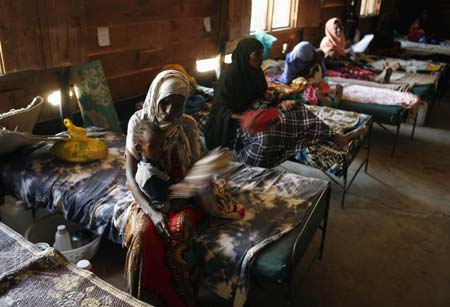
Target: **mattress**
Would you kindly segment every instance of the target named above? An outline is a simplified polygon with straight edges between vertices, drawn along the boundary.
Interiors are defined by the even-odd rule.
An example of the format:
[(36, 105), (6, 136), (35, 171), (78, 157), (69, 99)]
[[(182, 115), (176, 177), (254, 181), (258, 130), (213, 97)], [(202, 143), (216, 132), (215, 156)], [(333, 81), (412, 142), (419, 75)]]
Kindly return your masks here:
[[(210, 219), (207, 227), (200, 227), (193, 241), (196, 257), (202, 264), (203, 274), (202, 279), (215, 292), (224, 297), (218, 290), (226, 289), (232, 293), (245, 275), (239, 276), (244, 270), (260, 276), (267, 276), (266, 265), (250, 265), (265, 254), (266, 246), (275, 246), (279, 255), (290, 255), (294, 248), (292, 238), (298, 238), (303, 232), (303, 225), (309, 225), (309, 219), (311, 215), (323, 214), (323, 203), (320, 207), (316, 206), (323, 198), (323, 193), (329, 189), (326, 181), (237, 164), (233, 164), (227, 175), (230, 179), (228, 185), (230, 191), (246, 205), (246, 211), (250, 214), (245, 220), (233, 221)], [(0, 190), (14, 195), (23, 200), (28, 208), (46, 207), (53, 212), (62, 212), (66, 218), (84, 226), (98, 235), (102, 235), (119, 244), (123, 242), (123, 228), (118, 226), (127, 216), (127, 204), (123, 200), (130, 196), (125, 184), (125, 161), (124, 156), (125, 136), (117, 133), (89, 130), (108, 145), (109, 151), (108, 158), (102, 161), (85, 164), (71, 164), (57, 160), (49, 154), (49, 145), (44, 143), (17, 151), (12, 155), (0, 159)], [(291, 265), (291, 258), (279, 257), (274, 267), (284, 268)], [(232, 260), (222, 253), (230, 246), (234, 248)], [(248, 287), (248, 282), (240, 286), (242, 290)], [(251, 238), (245, 235), (253, 232)], [(271, 280), (272, 273), (266, 277)], [(318, 225), (314, 225), (313, 230), (317, 229)]]

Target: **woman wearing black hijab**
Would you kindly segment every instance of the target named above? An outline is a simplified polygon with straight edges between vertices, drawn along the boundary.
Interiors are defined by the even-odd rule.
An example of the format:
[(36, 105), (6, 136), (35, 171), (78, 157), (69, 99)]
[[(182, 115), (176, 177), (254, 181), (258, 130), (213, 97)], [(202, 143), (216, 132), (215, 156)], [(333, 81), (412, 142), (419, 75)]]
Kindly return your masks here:
[[(242, 114), (250, 109), (253, 102), (260, 98), (264, 99), (266, 95), (267, 85), (264, 74), (261, 68), (263, 47), (261, 43), (254, 38), (247, 38), (240, 41), (232, 55), (232, 62), (221, 76), (216, 89), (213, 105), (205, 129), (205, 139), (207, 148), (212, 149), (219, 146), (232, 148), (235, 140)], [(344, 135), (334, 134), (329, 127), (312, 113), (308, 111), (302, 103), (297, 104), (291, 100), (286, 100), (277, 105), (285, 112), (293, 110), (295, 119), (289, 121), (289, 125), (294, 126), (290, 128), (284, 127), (279, 128), (288, 130), (269, 135), (269, 147), (263, 139), (262, 144), (246, 140), (251, 143), (249, 148), (241, 151), (247, 154), (238, 156), (239, 161), (252, 165), (265, 167), (274, 164), (282, 155), (279, 150), (284, 152), (293, 148), (298, 141), (304, 144), (311, 144), (321, 141), (334, 141), (340, 148), (346, 148), (351, 139), (358, 136), (365, 131), (361, 129)], [(299, 140), (297, 136), (291, 134), (293, 130), (302, 132), (303, 139)], [(275, 140), (271, 137), (278, 138)]]
[[(255, 99), (264, 98), (267, 89), (267, 85), (263, 71), (261, 68), (262, 60), (263, 46), (256, 38), (247, 38), (240, 41), (237, 46), (232, 55), (232, 62), (224, 71), (219, 80), (216, 90), (212, 109), (209, 116), (205, 129), (206, 146), (210, 149), (220, 146), (231, 147), (241, 118), (243, 113), (248, 110)], [(285, 101), (281, 105), (285, 110), (293, 109), (294, 101)]]

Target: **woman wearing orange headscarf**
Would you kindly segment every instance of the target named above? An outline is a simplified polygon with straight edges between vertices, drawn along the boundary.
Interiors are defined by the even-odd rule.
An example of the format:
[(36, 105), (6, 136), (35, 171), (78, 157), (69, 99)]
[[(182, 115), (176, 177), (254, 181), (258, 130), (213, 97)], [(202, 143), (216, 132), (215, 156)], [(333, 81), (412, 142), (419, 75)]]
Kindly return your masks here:
[(173, 70), (177, 71), (181, 73), (188, 79), (190, 86), (190, 94), (187, 101), (183, 112), (189, 115), (193, 115), (199, 112), (203, 109), (206, 102), (205, 98), (201, 95), (197, 93), (198, 88), (198, 84), (194, 77), (188, 74), (184, 67), (179, 64), (168, 64), (163, 66), (161, 70), (163, 71), (168, 70)]
[(320, 45), (320, 49), (324, 50), (325, 58), (332, 58), (345, 57), (347, 54), (345, 50), (346, 42), (345, 36), (343, 32), (342, 25), (341, 21), (337, 18), (331, 18), (326, 22), (325, 29), (325, 36), (322, 40)]

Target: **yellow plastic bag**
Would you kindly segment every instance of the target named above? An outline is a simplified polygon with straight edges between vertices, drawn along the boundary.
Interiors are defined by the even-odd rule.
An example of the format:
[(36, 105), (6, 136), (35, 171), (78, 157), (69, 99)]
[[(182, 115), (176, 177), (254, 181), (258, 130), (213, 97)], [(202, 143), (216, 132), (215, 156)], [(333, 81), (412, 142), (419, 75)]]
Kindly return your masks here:
[(64, 161), (78, 163), (83, 163), (105, 159), (108, 154), (108, 149), (107, 145), (98, 139), (86, 137), (86, 129), (75, 126), (69, 119), (65, 119), (64, 122), (71, 139), (56, 142), (49, 151), (58, 158)]

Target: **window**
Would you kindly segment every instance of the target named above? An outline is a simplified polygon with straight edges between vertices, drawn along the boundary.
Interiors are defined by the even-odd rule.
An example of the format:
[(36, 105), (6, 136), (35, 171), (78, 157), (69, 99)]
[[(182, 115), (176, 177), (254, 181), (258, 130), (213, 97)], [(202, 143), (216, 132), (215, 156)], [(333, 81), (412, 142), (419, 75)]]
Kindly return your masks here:
[(207, 72), (216, 70), (219, 66), (219, 56), (215, 56), (217, 57), (207, 59), (197, 60), (196, 63), (196, 68), (198, 72)]
[(259, 30), (263, 30), (267, 32), (274, 30), (287, 28), (292, 27), (293, 21), (294, 0), (252, 0), (251, 21), (250, 28), (250, 32), (254, 32)]
[(365, 16), (378, 15), (380, 11), (381, 1), (382, 0), (362, 0), (361, 3), (360, 16)]

